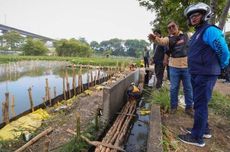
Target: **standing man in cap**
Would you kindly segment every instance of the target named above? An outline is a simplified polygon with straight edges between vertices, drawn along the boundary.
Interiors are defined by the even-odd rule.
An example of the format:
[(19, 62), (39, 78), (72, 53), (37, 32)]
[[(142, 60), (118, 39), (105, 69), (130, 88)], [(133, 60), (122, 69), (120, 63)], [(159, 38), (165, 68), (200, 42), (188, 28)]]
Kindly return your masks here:
[(229, 63), (229, 52), (228, 47), (224, 38), (223, 33), (219, 28), (213, 25), (208, 24), (208, 20), (209, 20), (212, 14), (211, 9), (207, 4), (199, 2), (200, 3), (190, 5), (185, 9), (184, 14), (187, 17), (189, 25), (195, 27), (195, 32), (191, 38), (189, 43), (188, 60), (188, 67), (191, 74), (191, 81), (193, 89), (194, 111), (194, 123), (192, 128), (187, 128), (188, 134), (178, 136), (181, 141), (185, 143), (195, 145), (200, 147), (204, 147), (205, 145), (203, 138), (211, 138), (211, 136), (208, 124), (208, 103), (211, 99), (213, 88), (219, 75), (220, 75), (222, 69), (224, 69)]

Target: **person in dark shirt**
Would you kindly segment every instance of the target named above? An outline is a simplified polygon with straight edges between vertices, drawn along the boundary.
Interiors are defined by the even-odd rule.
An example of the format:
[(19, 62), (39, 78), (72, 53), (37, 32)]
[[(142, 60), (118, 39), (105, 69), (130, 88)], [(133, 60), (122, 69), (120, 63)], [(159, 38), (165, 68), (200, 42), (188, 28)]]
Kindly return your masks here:
[[(156, 77), (157, 78), (156, 87), (157, 89), (161, 88), (163, 80), (164, 75), (164, 71), (165, 67), (163, 63), (165, 52), (164, 54), (165, 50), (165, 47), (161, 45), (155, 45), (155, 47), (153, 59), (153, 63), (155, 64), (154, 68)], [(154, 30), (153, 33), (159, 37), (161, 37), (161, 31), (159, 30)]]
[(149, 67), (149, 61), (150, 55), (149, 51), (147, 47), (144, 48), (143, 56), (144, 60), (144, 64), (145, 68), (148, 67)]

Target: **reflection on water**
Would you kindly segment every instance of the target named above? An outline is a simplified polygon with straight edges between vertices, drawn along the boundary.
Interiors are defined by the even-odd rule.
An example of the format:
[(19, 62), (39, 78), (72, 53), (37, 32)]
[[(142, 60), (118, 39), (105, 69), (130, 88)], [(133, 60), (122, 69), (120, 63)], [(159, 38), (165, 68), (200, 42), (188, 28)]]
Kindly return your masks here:
[[(25, 61), (27, 62), (14, 63), (6, 65), (0, 65), (0, 111), (2, 108), (2, 102), (5, 101), (5, 93), (9, 91), (10, 97), (10, 103), (9, 107), (11, 107), (12, 96), (14, 96), (15, 102), (15, 110), (16, 114), (19, 114), (26, 110), (30, 109), (28, 90), (30, 86), (32, 89), (32, 95), (34, 103), (34, 107), (39, 104), (42, 103), (45, 92), (46, 79), (48, 79), (49, 86), (50, 88), (51, 98), (55, 97), (54, 96), (54, 87), (56, 87), (56, 91), (57, 95), (62, 94), (63, 90), (63, 77), (65, 76), (65, 72), (64, 68), (69, 63), (65, 62), (43, 61)], [(72, 86), (72, 68), (67, 68), (69, 85)], [(87, 73), (83, 69), (83, 83), (87, 83)], [(93, 70), (93, 75), (97, 75), (97, 70)], [(0, 116), (0, 122), (2, 122), (1, 114)], [(79, 69), (76, 69), (76, 73), (78, 73)], [(78, 76), (76, 74), (76, 80), (78, 80)], [(78, 86), (78, 81), (76, 81), (76, 86)], [(101, 72), (102, 76), (104, 74)], [(11, 108), (8, 109), (11, 110)], [(9, 116), (12, 117), (12, 115)]]
[(128, 152), (145, 152), (146, 150), (147, 145), (148, 131), (149, 125), (148, 127), (149, 119), (149, 115), (140, 115), (140, 109), (143, 108), (147, 109), (149, 108), (149, 104), (147, 102), (146, 104), (144, 100), (141, 100), (136, 112), (136, 117), (135, 119), (129, 135), (127, 141), (125, 145), (125, 150)]

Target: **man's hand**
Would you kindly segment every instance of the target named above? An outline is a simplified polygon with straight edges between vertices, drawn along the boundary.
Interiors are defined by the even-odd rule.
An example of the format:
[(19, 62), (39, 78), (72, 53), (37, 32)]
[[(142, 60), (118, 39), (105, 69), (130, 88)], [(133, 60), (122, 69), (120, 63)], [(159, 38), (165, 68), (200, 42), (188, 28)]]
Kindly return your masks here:
[(154, 34), (149, 34), (148, 37), (149, 41), (152, 42), (156, 39), (156, 35)]
[(169, 57), (166, 53), (164, 56), (163, 63), (164, 66), (167, 66), (169, 62)]

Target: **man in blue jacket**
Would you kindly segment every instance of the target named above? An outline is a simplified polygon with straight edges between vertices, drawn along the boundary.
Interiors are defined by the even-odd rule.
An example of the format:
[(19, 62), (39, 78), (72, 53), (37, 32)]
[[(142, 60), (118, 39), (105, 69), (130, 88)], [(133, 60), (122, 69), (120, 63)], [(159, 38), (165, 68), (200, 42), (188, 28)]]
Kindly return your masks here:
[(191, 5), (185, 9), (184, 14), (187, 17), (189, 25), (195, 27), (195, 32), (191, 39), (189, 43), (188, 64), (189, 71), (191, 74), (191, 81), (193, 90), (194, 110), (194, 123), (192, 128), (187, 128), (188, 134), (178, 136), (181, 141), (185, 143), (195, 145), (200, 147), (204, 147), (205, 145), (203, 138), (211, 138), (211, 136), (208, 124), (208, 103), (211, 99), (213, 88), (216, 82), (218, 75), (220, 75), (222, 69), (226, 68), (229, 63), (229, 51), (226, 42), (224, 38), (223, 33), (217, 26), (211, 25), (207, 23), (212, 14), (211, 9), (207, 4), (199, 2), (199, 3)]

